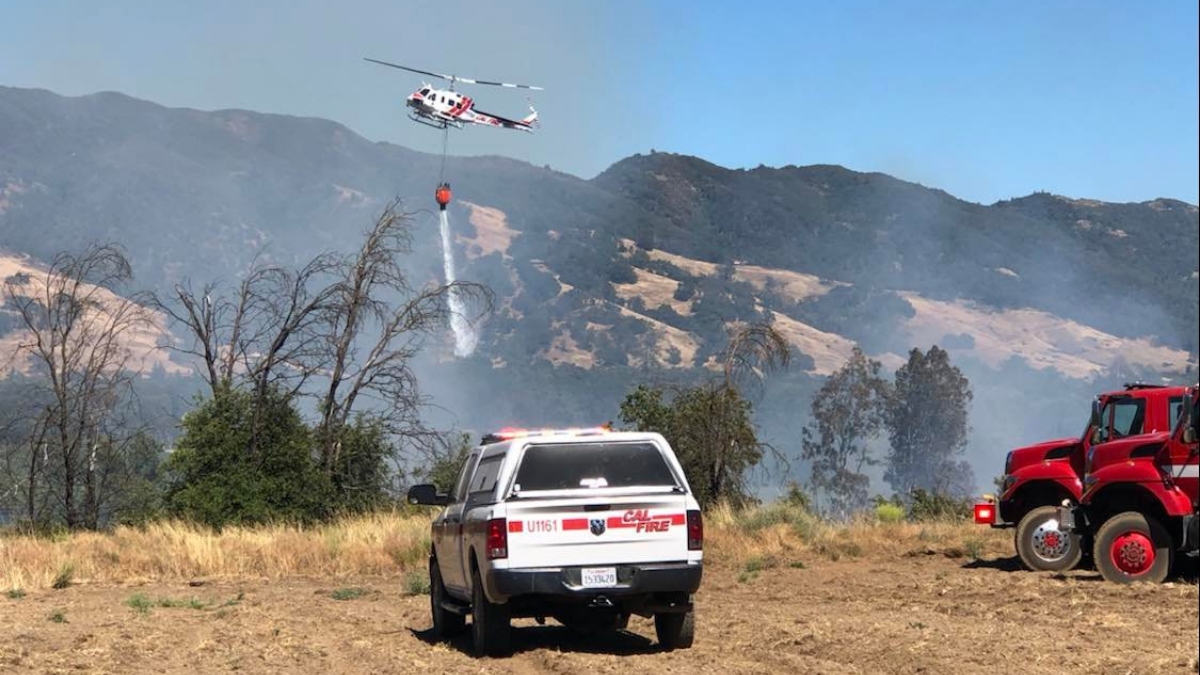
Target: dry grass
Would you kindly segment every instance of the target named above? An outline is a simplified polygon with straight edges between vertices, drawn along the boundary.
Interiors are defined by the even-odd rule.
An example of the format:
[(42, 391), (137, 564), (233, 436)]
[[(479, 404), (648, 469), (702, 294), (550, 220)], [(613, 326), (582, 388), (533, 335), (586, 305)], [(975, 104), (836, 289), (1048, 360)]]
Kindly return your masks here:
[(202, 578), (276, 578), (306, 575), (340, 577), (364, 574), (383, 575), (423, 563), (429, 543), (429, 517), (395, 512), (343, 519), (326, 525), (309, 528), (282, 525), (247, 528), (227, 528), (220, 532), (175, 521), (158, 522), (142, 528), (120, 527), (109, 533), (76, 533), (60, 537), (0, 536), (0, 588), (15, 589), (50, 588), (63, 569), (72, 569), (74, 583), (105, 582), (123, 583)]
[(929, 553), (964, 558), (1011, 553), (1011, 535), (976, 525), (964, 519), (917, 522), (881, 522), (871, 515), (845, 523), (826, 522), (799, 507), (783, 503), (774, 503), (746, 511), (723, 505), (710, 510), (705, 514), (706, 560), (718, 565), (741, 567), (761, 565), (764, 561), (785, 566), (813, 555), (833, 560), (844, 558), (886, 558)]
[[(73, 583), (135, 583), (197, 579), (271, 579), (295, 576), (343, 578), (361, 575), (398, 576), (422, 568), (429, 545), (429, 515), (396, 512), (355, 517), (312, 528), (279, 525), (248, 528), (228, 528), (220, 532), (175, 521), (155, 523), (142, 528), (121, 527), (109, 533), (77, 533), (58, 537), (0, 536), (0, 589), (51, 589), (68, 569)], [(828, 523), (794, 506), (778, 503), (743, 511), (722, 505), (706, 512), (706, 557), (714, 565), (736, 567), (784, 566), (817, 556), (829, 559), (902, 556), (917, 551), (967, 557), (1009, 551), (1008, 537), (964, 521), (921, 523), (883, 523), (866, 519), (844, 524)]]

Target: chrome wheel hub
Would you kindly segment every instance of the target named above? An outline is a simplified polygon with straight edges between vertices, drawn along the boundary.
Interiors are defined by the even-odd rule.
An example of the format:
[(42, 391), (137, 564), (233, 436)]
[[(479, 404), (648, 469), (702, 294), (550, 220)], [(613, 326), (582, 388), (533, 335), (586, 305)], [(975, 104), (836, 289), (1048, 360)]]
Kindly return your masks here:
[(1070, 534), (1062, 530), (1057, 519), (1052, 518), (1042, 522), (1034, 530), (1032, 536), (1032, 548), (1038, 557), (1048, 562), (1054, 562), (1065, 558), (1071, 551), (1072, 544)]

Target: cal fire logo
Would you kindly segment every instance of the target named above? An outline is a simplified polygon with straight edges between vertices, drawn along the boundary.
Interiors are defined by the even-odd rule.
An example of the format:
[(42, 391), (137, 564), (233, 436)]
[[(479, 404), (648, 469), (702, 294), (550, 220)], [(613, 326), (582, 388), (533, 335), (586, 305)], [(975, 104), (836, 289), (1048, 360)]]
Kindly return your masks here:
[[(686, 522), (685, 514), (657, 514), (651, 515), (647, 509), (631, 509), (618, 516), (610, 516), (606, 518), (571, 518), (563, 519), (561, 530), (566, 531), (574, 531), (587, 530), (597, 537), (610, 530), (627, 528), (633, 529), (638, 533), (653, 533), (668, 532), (672, 526), (683, 526)], [(523, 527), (518, 521), (510, 522), (510, 531), (520, 532), (523, 528), (530, 531), (549, 532), (555, 529), (542, 524), (532, 527)], [(531, 525), (538, 521), (530, 521)]]
[(622, 527), (635, 527), (637, 532), (668, 532), (674, 517), (670, 515), (659, 515), (651, 516), (646, 509), (636, 509), (625, 512), (621, 518)]

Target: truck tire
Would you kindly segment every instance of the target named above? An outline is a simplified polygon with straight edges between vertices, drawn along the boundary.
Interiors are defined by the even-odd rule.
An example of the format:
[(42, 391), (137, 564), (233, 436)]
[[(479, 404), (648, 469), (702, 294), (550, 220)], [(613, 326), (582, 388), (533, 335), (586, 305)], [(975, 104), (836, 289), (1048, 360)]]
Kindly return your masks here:
[(472, 617), (473, 649), (476, 656), (498, 656), (507, 654), (510, 649), (511, 629), (511, 609), (508, 605), (492, 603), (487, 599), (479, 573), (475, 570), (472, 576)]
[(682, 649), (690, 648), (693, 644), (694, 636), (694, 610), (683, 613), (656, 613), (654, 617), (656, 633), (660, 646), (667, 650)]
[(465, 626), (465, 618), (461, 615), (447, 610), (442, 604), (447, 598), (445, 588), (436, 559), (431, 559), (429, 567), (430, 583), (430, 601), (433, 626), (432, 630), (434, 639), (439, 640), (447, 640), (461, 633)]
[(1174, 547), (1171, 535), (1159, 521), (1142, 513), (1130, 511), (1118, 514), (1107, 520), (1099, 529), (1096, 535), (1094, 550), (1095, 563), (1104, 578), (1111, 582), (1126, 584), (1136, 582), (1162, 583), (1173, 565)]
[(1058, 522), (1058, 506), (1042, 506), (1032, 510), (1022, 518), (1016, 530), (1015, 543), (1018, 555), (1025, 566), (1034, 571), (1052, 571), (1059, 572), (1068, 571), (1076, 567), (1081, 560), (1083, 549), (1080, 533), (1060, 530)]

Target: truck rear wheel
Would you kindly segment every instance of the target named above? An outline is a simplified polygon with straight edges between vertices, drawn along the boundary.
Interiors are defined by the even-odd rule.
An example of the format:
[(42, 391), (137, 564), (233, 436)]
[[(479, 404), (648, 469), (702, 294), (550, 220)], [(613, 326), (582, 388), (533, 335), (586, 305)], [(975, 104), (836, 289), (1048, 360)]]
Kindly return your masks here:
[(1162, 524), (1152, 517), (1133, 511), (1118, 514), (1107, 520), (1097, 532), (1094, 551), (1096, 566), (1107, 581), (1126, 584), (1141, 581), (1156, 583), (1164, 581), (1173, 563), (1174, 547), (1171, 535)]
[(656, 634), (660, 645), (665, 649), (670, 650), (691, 648), (694, 638), (694, 609), (685, 613), (658, 613), (654, 615)]
[(429, 564), (430, 586), (430, 599), (434, 638), (438, 640), (444, 640), (452, 638), (462, 632), (465, 626), (465, 621), (464, 617), (446, 609), (443, 604), (447, 599), (445, 588), (436, 559), (431, 559)]
[(1015, 534), (1015, 543), (1018, 554), (1024, 564), (1029, 568), (1036, 571), (1067, 571), (1076, 567), (1082, 556), (1082, 544), (1078, 533), (1061, 529), (1058, 519), (1058, 508), (1054, 506), (1042, 506), (1032, 510), (1021, 519)]
[(476, 656), (497, 656), (507, 654), (510, 648), (511, 628), (510, 620), (511, 609), (508, 605), (491, 603), (487, 598), (478, 571), (473, 571), (472, 614), (473, 648)]

